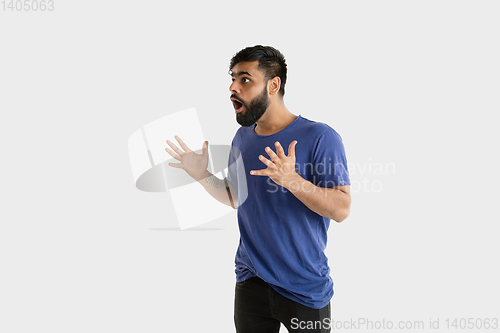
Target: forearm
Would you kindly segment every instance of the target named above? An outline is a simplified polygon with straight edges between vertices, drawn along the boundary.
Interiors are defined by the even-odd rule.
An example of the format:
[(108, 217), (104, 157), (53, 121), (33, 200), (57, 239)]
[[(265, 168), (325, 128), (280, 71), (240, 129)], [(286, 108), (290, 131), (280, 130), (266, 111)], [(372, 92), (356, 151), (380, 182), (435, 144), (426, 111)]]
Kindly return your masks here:
[(341, 222), (346, 219), (349, 214), (351, 201), (350, 194), (335, 188), (325, 188), (319, 187), (301, 177), (299, 174), (285, 187), (310, 209), (320, 215), (331, 219), (337, 222)]
[(233, 187), (230, 182), (220, 179), (214, 175), (207, 171), (202, 179), (198, 180), (198, 182), (212, 197), (218, 201), (235, 209), (237, 208), (237, 192)]

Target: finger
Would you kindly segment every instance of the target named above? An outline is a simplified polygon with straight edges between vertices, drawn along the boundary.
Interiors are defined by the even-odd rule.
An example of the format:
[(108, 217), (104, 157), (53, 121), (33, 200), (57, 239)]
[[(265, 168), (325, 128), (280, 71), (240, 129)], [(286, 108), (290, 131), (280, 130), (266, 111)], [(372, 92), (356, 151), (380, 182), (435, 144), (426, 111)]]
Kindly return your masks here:
[(263, 176), (267, 176), (268, 174), (266, 170), (268, 169), (262, 169), (260, 170), (254, 170), (250, 171), (251, 176), (252, 175)]
[(166, 142), (172, 149), (174, 151), (179, 155), (183, 155), (185, 153), (181, 150), (174, 144), (168, 140)]
[(169, 166), (177, 168), (182, 168), (182, 164), (180, 163), (168, 163)]
[(269, 160), (262, 155), (259, 155), (259, 159), (265, 164), (269, 167), (275, 169), (276, 169), (276, 167), (275, 163)]
[(179, 138), (181, 137), (175, 136), (174, 136), (179, 143), (182, 149), (184, 149), (185, 152), (191, 152), (191, 151), (187, 145)]
[(276, 154), (270, 147), (266, 147), (266, 149), (265, 149), (267, 153), (271, 158), (273, 162), (278, 163), (279, 163), (280, 158), (279, 160), (279, 158)]
[(286, 157), (285, 153), (282, 146), (281, 145), (278, 141), (275, 143), (277, 154), (277, 156), (281, 159), (285, 159)]
[(297, 141), (296, 140), (291, 143), (290, 142), (288, 153), (288, 157), (295, 157), (295, 147), (297, 143)]
[(178, 154), (177, 154), (170, 149), (169, 148), (165, 148), (165, 151), (171, 155), (171, 156), (177, 160), (181, 161), (181, 160)]

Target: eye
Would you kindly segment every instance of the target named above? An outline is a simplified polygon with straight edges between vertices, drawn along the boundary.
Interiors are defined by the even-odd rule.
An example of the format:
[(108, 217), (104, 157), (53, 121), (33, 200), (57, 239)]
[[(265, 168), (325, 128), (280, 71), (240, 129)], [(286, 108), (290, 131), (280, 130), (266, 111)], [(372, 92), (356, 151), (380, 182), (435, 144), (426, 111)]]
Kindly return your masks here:
[(242, 82), (245, 83), (251, 81), (247, 78), (242, 78)]

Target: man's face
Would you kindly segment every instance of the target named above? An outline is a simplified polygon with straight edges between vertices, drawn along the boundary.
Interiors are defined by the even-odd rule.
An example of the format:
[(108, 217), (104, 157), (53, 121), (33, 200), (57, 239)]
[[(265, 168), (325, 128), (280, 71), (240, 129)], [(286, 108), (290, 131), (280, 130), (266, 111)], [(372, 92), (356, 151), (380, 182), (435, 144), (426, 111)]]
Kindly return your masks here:
[(256, 123), (265, 112), (269, 105), (269, 101), (267, 89), (267, 82), (262, 71), (258, 69), (258, 61), (252, 62), (244, 62), (236, 64), (232, 69), (231, 73), (232, 79), (232, 83), (229, 88), (231, 93), (231, 100), (235, 109), (237, 122), (242, 126), (250, 126)]

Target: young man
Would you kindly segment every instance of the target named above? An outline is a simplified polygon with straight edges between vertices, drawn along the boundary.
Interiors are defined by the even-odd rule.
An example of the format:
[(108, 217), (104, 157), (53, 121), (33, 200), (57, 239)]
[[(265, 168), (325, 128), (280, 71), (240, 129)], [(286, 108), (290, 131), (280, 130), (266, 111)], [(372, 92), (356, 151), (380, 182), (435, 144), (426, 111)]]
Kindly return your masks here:
[[(234, 318), (237, 333), (278, 333), (282, 322), (290, 332), (330, 332), (330, 300), (333, 295), (333, 286), (325, 250), (330, 219), (340, 222), (347, 218), (350, 208), (350, 183), (342, 138), (329, 126), (291, 113), (284, 104), (286, 65), (283, 55), (274, 48), (257, 45), (243, 49), (230, 60), (232, 83), (229, 87), (237, 121), (241, 126), (233, 138), (228, 176), (221, 180), (208, 172), (208, 142), (203, 142), (203, 154), (195, 154), (176, 136), (181, 149), (167, 139), (166, 151), (181, 163), (170, 163), (171, 166), (183, 169), (196, 180), (217, 200), (238, 209), (238, 221), (240, 232), (240, 241), (235, 260), (236, 280)], [(243, 164), (233, 163), (239, 156)], [(242, 201), (243, 188), (246, 198)]]

